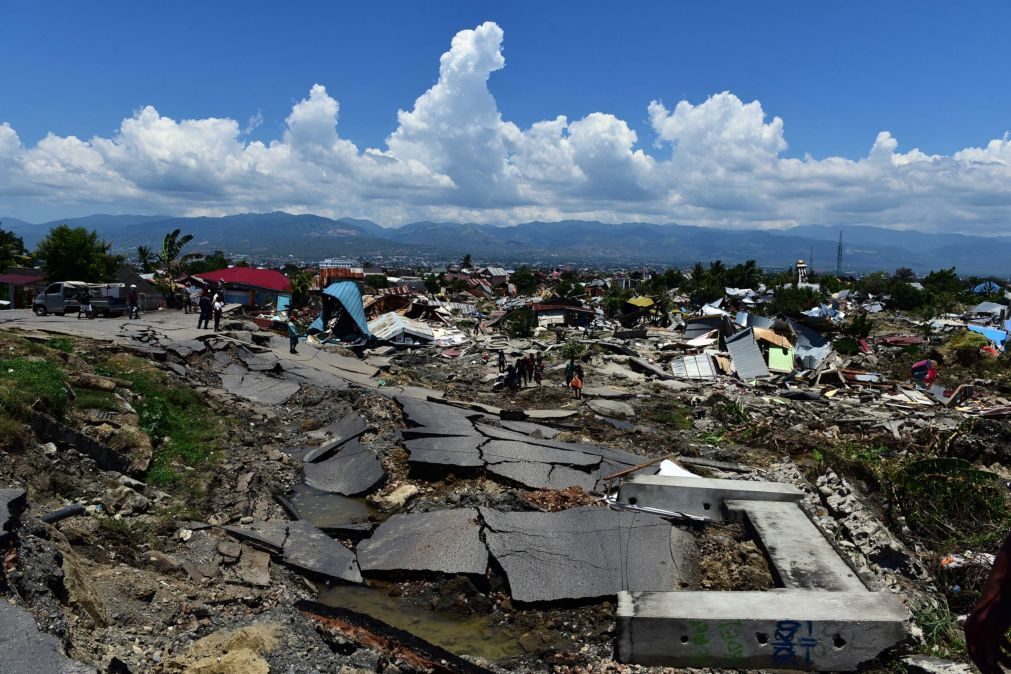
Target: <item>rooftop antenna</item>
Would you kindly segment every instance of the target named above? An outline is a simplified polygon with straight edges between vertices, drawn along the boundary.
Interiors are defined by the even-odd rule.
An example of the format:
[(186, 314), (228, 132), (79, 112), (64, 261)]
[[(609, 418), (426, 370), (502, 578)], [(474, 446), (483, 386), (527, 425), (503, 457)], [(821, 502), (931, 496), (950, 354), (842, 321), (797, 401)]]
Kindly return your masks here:
[(840, 230), (839, 234), (839, 238), (837, 252), (837, 265), (836, 272), (837, 276), (841, 276), (843, 256), (842, 230)]

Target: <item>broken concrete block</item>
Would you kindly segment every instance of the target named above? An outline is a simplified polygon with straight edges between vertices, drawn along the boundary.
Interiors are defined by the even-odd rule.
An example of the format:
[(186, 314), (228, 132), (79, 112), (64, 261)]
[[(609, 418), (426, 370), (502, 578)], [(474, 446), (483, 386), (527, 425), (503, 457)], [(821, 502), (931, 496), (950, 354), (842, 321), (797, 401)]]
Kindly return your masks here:
[(804, 494), (792, 485), (781, 483), (719, 479), (676, 477), (652, 475), (635, 475), (619, 485), (618, 500), (622, 503), (703, 517), (722, 522), (725, 516), (722, 505), (725, 500), (759, 500), (797, 502)]
[(691, 534), (672, 527), (669, 522), (654, 516), (589, 507), (583, 507), (552, 513), (526, 512), (501, 512), (481, 507), (480, 512), (486, 526), (485, 539), (490, 552), (506, 573), (514, 600), (526, 602), (550, 601), (610, 596), (624, 589), (668, 591), (678, 588), (682, 581), (673, 550), (678, 550), (676, 557), (682, 560), (684, 550), (695, 550), (695, 540)]
[(369, 498), (379, 509), (386, 511), (400, 510), (409, 500), (419, 493), (419, 488), (412, 484), (403, 484), (386, 494), (380, 495), (374, 495)]
[(622, 662), (654, 666), (747, 669), (798, 669), (820, 671), (852, 671), (905, 638), (908, 613), (899, 596), (889, 593), (784, 590), (764, 592), (620, 592), (618, 600), (618, 659)]
[(630, 404), (616, 400), (600, 399), (591, 399), (586, 401), (587, 406), (596, 413), (605, 416), (616, 416), (626, 418), (635, 418), (635, 412)]
[(284, 544), (283, 557), (284, 563), (306, 573), (331, 579), (338, 579), (353, 583), (362, 583), (362, 578), (353, 552), (304, 520), (288, 524), (288, 535)]
[(375, 488), (385, 477), (385, 472), (378, 458), (368, 449), (355, 440), (350, 440), (340, 448), (334, 456), (324, 461), (305, 464), (305, 482), (315, 488), (332, 493), (351, 496), (365, 493)]
[(331, 456), (345, 443), (360, 436), (370, 428), (358, 414), (351, 414), (324, 429), (335, 434), (333, 439), (305, 454), (304, 461), (307, 463), (325, 460)]
[(484, 574), (487, 568), (488, 552), (480, 537), (480, 528), (477, 509), (465, 508), (424, 513), (395, 514), (380, 525), (372, 537), (358, 545), (358, 559), (362, 571), (389, 571), (393, 570), (424, 571), (448, 573)]

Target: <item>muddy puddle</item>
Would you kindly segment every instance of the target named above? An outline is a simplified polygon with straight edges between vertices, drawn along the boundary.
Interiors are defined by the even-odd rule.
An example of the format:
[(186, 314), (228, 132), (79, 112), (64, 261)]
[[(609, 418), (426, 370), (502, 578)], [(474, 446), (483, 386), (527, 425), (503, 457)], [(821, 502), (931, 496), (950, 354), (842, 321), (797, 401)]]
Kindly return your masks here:
[(514, 630), (494, 625), (486, 615), (465, 617), (434, 612), (388, 595), (383, 589), (355, 586), (336, 585), (321, 592), (317, 601), (325, 605), (345, 608), (368, 615), (399, 629), (404, 630), (458, 655), (470, 655), (494, 661), (525, 655)]
[(324, 529), (354, 523), (359, 523), (374, 519), (383, 519), (382, 514), (374, 508), (363, 498), (350, 498), (322, 491), (301, 483), (295, 487), (290, 497), (300, 516), (318, 528)]

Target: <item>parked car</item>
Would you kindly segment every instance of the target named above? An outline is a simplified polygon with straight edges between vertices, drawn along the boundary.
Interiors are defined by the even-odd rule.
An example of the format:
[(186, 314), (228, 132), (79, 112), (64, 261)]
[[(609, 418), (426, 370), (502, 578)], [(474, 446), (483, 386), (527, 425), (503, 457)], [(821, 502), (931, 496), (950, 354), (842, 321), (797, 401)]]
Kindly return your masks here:
[(77, 296), (84, 287), (88, 288), (92, 299), (91, 304), (94, 315), (107, 317), (124, 315), (126, 311), (126, 297), (127, 291), (124, 283), (97, 284), (74, 281), (51, 283), (43, 293), (38, 294), (33, 301), (33, 311), (38, 316), (44, 316), (48, 314), (62, 315), (80, 311)]

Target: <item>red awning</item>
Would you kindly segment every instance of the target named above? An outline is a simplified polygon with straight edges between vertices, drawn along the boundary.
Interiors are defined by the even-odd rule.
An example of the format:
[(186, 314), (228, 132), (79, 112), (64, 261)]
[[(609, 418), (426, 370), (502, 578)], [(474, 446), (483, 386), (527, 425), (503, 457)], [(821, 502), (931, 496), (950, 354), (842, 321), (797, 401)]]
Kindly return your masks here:
[(25, 285), (29, 285), (37, 283), (45, 283), (46, 280), (44, 276), (27, 275), (17, 274), (2, 274), (0, 277), (0, 283), (4, 284)]
[(248, 268), (250, 267), (231, 267), (233, 268), (223, 269), (194, 275), (207, 282), (215, 282), (222, 281), (227, 284), (237, 284), (279, 292), (291, 292), (291, 287), (288, 278), (280, 272), (275, 270)]

